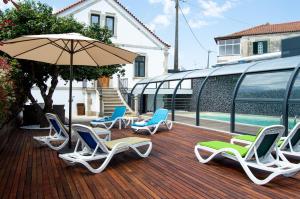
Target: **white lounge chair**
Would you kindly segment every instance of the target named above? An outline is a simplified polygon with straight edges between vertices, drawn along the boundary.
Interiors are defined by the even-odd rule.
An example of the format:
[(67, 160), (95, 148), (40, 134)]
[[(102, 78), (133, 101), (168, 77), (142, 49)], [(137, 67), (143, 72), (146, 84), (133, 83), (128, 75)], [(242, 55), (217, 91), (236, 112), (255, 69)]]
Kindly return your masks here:
[(144, 130), (148, 131), (151, 135), (155, 134), (158, 129), (161, 126), (159, 125), (164, 125), (166, 126), (168, 130), (172, 129), (172, 121), (169, 121), (167, 120), (168, 116), (168, 110), (166, 109), (158, 109), (154, 114), (151, 119), (143, 120), (145, 121), (136, 122), (131, 125), (131, 128), (136, 132), (143, 130)]
[[(34, 136), (33, 139), (34, 139), (40, 143), (40, 144), (49, 146), (51, 149), (55, 150), (59, 150), (65, 147), (70, 139), (68, 134), (68, 130), (60, 120), (57, 115), (49, 113), (46, 113), (45, 115), (50, 125), (50, 129), (49, 134), (48, 136)], [(58, 143), (58, 145), (53, 144), (55, 143)]]
[[(65, 154), (61, 154), (58, 156), (69, 164), (79, 163), (83, 165), (90, 171), (94, 173), (99, 173), (103, 171), (106, 167), (112, 158), (115, 154), (129, 150), (130, 148), (134, 150), (138, 155), (145, 158), (150, 154), (152, 147), (152, 143), (150, 139), (135, 137), (129, 137), (115, 140), (111, 141), (105, 141), (99, 138), (96, 134), (93, 129), (87, 126), (83, 125), (76, 124), (71, 126), (74, 132), (79, 138), (76, 145), (74, 152)], [(93, 168), (89, 162), (102, 159), (104, 160), (102, 164), (97, 168)], [(143, 154), (138, 148), (145, 146), (149, 146)]]
[[(256, 184), (262, 185), (267, 183), (277, 176), (282, 175), (289, 177), (297, 173), (300, 169), (299, 165), (290, 163), (285, 157), (279, 150), (277, 146), (277, 143), (284, 132), (284, 126), (280, 125), (276, 125), (264, 128), (249, 148), (225, 142), (217, 141), (200, 142), (195, 146), (194, 151), (198, 160), (202, 163), (206, 163), (213, 159), (217, 155), (219, 154), (223, 156), (239, 162), (249, 178)], [(251, 167), (271, 173), (265, 178), (261, 179), (257, 178), (250, 169)], [(201, 156), (200, 151), (204, 151), (212, 153), (211, 155), (206, 158)], [(271, 154), (275, 150), (275, 157)]]
[(96, 126), (102, 126), (106, 128), (107, 129), (111, 129), (118, 121), (119, 123), (119, 129), (121, 129), (123, 118), (125, 116), (126, 110), (126, 106), (116, 106), (112, 115), (113, 116), (107, 117), (106, 117), (95, 119), (90, 122), (91, 126), (95, 127)]
[(279, 150), (285, 155), (297, 157), (300, 157), (300, 122), (295, 125), (295, 126), (290, 132), (286, 138), (284, 139), (280, 145)]
[[(300, 123), (299, 121), (289, 133), (287, 137), (281, 137), (277, 144), (279, 148), (280, 151), (285, 155), (293, 156), (296, 157), (300, 157)], [(248, 145), (250, 145), (255, 141), (256, 137), (257, 136), (247, 135), (236, 135), (238, 136), (234, 136), (231, 140), (231, 143), (240, 143)]]

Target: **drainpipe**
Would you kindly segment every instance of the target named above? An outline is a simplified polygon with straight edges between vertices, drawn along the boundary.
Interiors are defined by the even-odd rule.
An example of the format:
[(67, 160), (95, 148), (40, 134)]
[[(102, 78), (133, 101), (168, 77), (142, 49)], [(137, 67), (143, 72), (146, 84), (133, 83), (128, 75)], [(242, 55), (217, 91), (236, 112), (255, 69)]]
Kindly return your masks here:
[(135, 109), (134, 107), (135, 114), (139, 114), (139, 96), (138, 95), (134, 95), (134, 101)]

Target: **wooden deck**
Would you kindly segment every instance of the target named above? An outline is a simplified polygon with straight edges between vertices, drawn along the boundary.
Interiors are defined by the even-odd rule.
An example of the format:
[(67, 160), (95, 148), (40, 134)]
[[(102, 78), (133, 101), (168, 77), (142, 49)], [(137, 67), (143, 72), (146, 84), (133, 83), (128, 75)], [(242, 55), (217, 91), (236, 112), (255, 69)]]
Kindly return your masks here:
[[(250, 181), (237, 163), (220, 158), (208, 164), (201, 164), (196, 160), (193, 149), (196, 142), (206, 140), (229, 140), (229, 135), (185, 126), (176, 124), (172, 131), (160, 132), (151, 137), (153, 142), (153, 151), (147, 159), (138, 158), (132, 151), (117, 155), (103, 172), (99, 174), (91, 174), (84, 168), (80, 166), (68, 167), (62, 160), (57, 157), (57, 153), (45, 147), (39, 147), (32, 139), (32, 135), (43, 134), (42, 132), (35, 133), (28, 131), (13, 132), (8, 142), (0, 152), (0, 198), (300, 198), (300, 173), (292, 178), (278, 177), (266, 186), (257, 186)], [(112, 138), (116, 138), (133, 135), (131, 131), (115, 129)]]

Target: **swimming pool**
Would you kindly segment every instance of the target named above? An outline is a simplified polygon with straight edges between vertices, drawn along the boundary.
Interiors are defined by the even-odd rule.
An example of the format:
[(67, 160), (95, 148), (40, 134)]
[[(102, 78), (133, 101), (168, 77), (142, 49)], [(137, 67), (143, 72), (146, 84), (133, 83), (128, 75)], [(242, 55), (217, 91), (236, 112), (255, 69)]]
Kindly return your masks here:
[[(276, 125), (281, 124), (281, 119), (280, 117), (270, 116), (252, 115), (242, 114), (236, 114), (235, 117), (236, 124), (237, 123), (249, 125), (260, 126), (264, 127), (265, 126)], [(204, 119), (215, 120), (226, 122), (230, 122), (230, 114), (226, 113), (212, 112), (201, 112), (200, 115), (200, 119)], [(296, 120), (293, 118), (289, 118), (289, 129), (291, 129), (296, 124)]]

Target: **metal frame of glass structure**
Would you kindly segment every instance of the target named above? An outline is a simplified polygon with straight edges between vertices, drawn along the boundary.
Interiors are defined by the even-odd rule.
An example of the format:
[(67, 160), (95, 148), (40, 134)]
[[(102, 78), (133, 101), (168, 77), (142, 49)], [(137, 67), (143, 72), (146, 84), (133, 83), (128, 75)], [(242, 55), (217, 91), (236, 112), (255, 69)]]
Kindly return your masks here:
[[(286, 134), (288, 130), (288, 117), (289, 103), (300, 104), (300, 99), (290, 99), (291, 92), (297, 78), (300, 74), (300, 56), (295, 56), (293, 57), (279, 58), (241, 64), (226, 65), (221, 67), (199, 70), (188, 71), (164, 75), (153, 78), (143, 79), (134, 86), (131, 91), (131, 95), (136, 94), (141, 95), (140, 100), (140, 107), (142, 107), (143, 101), (143, 95), (149, 84), (156, 83), (156, 90), (154, 96), (153, 106), (154, 112), (156, 109), (158, 93), (162, 86), (165, 82), (178, 81), (172, 93), (171, 107), (171, 115), (172, 121), (175, 121), (175, 103), (177, 91), (184, 80), (203, 79), (199, 88), (198, 92), (196, 108), (196, 119), (195, 123), (198, 127), (200, 124), (200, 111), (201, 109), (200, 104), (202, 92), (205, 86), (208, 82), (209, 78), (218, 76), (235, 75), (239, 75), (239, 76), (232, 94), (230, 117), (230, 132), (236, 132), (235, 127), (236, 102), (251, 103), (280, 103), (282, 106), (282, 114), (283, 118), (282, 122), (286, 129)], [(281, 71), (291, 71), (291, 74), (288, 78), (283, 98), (281, 99), (242, 98), (242, 99), (237, 98), (241, 87), (247, 75), (257, 75), (271, 73)], [(143, 85), (143, 90), (139, 93), (134, 92), (139, 85)]]

